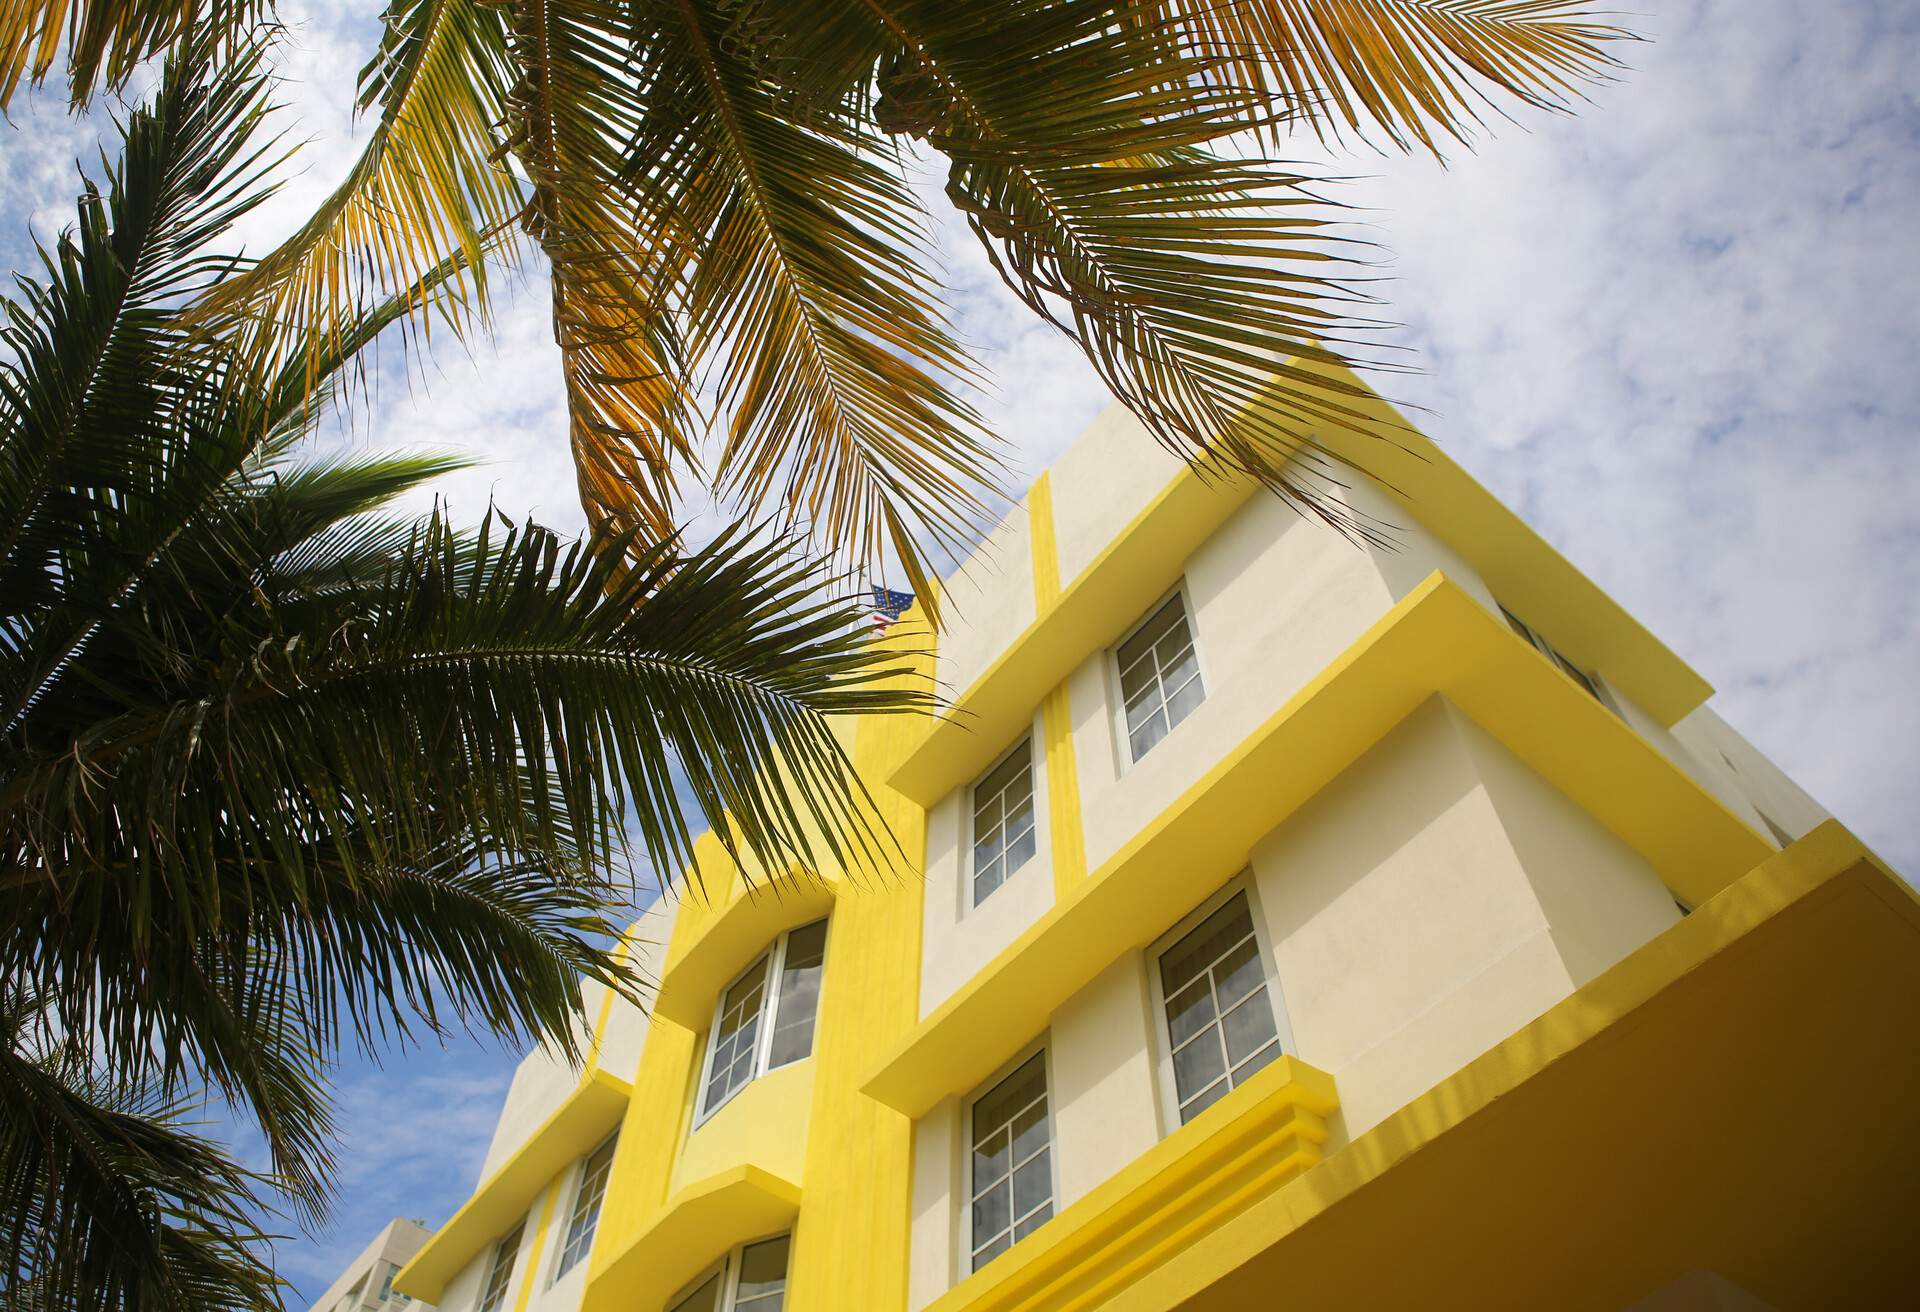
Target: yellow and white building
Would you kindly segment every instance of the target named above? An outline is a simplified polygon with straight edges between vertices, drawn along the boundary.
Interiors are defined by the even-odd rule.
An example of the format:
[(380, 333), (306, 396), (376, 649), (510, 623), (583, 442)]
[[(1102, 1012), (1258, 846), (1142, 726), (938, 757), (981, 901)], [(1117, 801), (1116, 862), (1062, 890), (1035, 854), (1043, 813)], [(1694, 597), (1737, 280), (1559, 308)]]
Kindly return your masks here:
[[(598, 1001), (585, 1073), (536, 1051), (518, 1071), (475, 1194), (405, 1268), (397, 1287), (450, 1312), (1000, 1312), (1105, 1308), (1812, 1308), (1920, 1305), (1920, 906), (1906, 885), (1708, 707), (1708, 683), (1444, 455), (1371, 402), (1372, 432), (1322, 435), (1384, 476), (1342, 493), (1351, 509), (1391, 526), (1389, 543), (1362, 546), (1241, 482), (1185, 468), (1118, 408), (1096, 421), (947, 584), (948, 626), (928, 659), (954, 710), (937, 724), (895, 717), (849, 726), (852, 752), (914, 865), (880, 877), (831, 870), (731, 873), (716, 843), (703, 847), (704, 888), (642, 917), (628, 944), (658, 986), (650, 1016)], [(887, 636), (904, 649), (932, 645), (911, 622)]]

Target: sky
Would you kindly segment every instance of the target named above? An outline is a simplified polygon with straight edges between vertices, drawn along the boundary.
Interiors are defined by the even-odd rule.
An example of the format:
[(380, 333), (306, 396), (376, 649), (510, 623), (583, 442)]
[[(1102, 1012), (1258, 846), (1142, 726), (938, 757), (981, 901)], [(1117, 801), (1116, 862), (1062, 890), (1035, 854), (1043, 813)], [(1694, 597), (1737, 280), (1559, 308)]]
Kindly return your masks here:
[[(1627, 50), (1631, 68), (1572, 116), (1526, 114), (1446, 161), (1350, 154), (1337, 195), (1366, 211), (1367, 233), (1385, 244), (1393, 344), (1410, 348), (1419, 372), (1383, 383), (1433, 437), (1716, 686), (1716, 709), (1906, 875), (1920, 870), (1920, 694), (1920, 444), (1920, 7), (1897, 0), (1649, 0), (1627, 21), (1646, 41)], [(465, 1044), (347, 1063), (337, 1075), (345, 1137), (340, 1204), (328, 1228), (281, 1244), (278, 1260), (302, 1308), (394, 1214), (443, 1221), (470, 1190), (517, 1054)], [(489, 500), (566, 530), (579, 526), (543, 285), (531, 275), (487, 346), (441, 354), (411, 381), (393, 372), (341, 441), (462, 447), (488, 462), (437, 487), (460, 516), (477, 517)], [(1006, 293), (956, 220), (937, 233), (960, 326), (992, 365), (998, 388), (982, 408), (1017, 454), (1006, 488), (1016, 494), (1108, 401), (1079, 352)], [(249, 221), (262, 244), (333, 184), (352, 155), (352, 80), (371, 47), (371, 6), (282, 2), (296, 45), (284, 98), (299, 116), (305, 170), (274, 209)], [(50, 236), (71, 214), (74, 160), (93, 151), (98, 129), (44, 96), (0, 126), (0, 256), (23, 269), (27, 224)]]

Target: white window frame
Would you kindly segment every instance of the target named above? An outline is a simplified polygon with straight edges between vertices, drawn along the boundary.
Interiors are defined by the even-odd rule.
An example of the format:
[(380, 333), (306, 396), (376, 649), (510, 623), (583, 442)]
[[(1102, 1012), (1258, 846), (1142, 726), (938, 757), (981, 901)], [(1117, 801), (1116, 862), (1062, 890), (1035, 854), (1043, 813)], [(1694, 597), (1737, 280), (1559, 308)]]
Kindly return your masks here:
[(1173, 1052), (1160, 962), (1163, 956), (1191, 931), (1240, 892), (1246, 895), (1259, 959), (1272, 1006), (1281, 1057), (1293, 1056), (1297, 1051), (1277, 970), (1275, 955), (1250, 868), (1245, 870), (1211, 894), (1152, 944), (1145, 957), (1150, 995), (1156, 1078), (1162, 1138), (1181, 1128), (1180, 1102), (1173, 1064)]
[[(973, 1232), (974, 1174), (973, 1159), (975, 1106), (1037, 1053), (1043, 1054), (1047, 1104), (1049, 1171), (1053, 1216), (1057, 1217), (1062, 1209), (1060, 1186), (1059, 1107), (1050, 1033), (1043, 1033), (976, 1087), (964, 1100), (964, 1113), (960, 1119), (961, 1142), (960, 1199), (958, 1271), (962, 1280), (973, 1274)], [(1010, 1240), (1008, 1248), (978, 1269), (985, 1270), (1000, 1256), (1005, 1256), (1020, 1240)], [(1009, 1197), (1011, 1201), (1011, 1172), (1009, 1178)]]
[[(818, 1043), (819, 1008), (825, 1000), (825, 955), (832, 943), (831, 917), (820, 917), (784, 930), (718, 991), (705, 1040), (699, 1079), (694, 1090), (694, 1116), (689, 1132), (696, 1130), (725, 1107), (744, 1090), (776, 1068), (768, 1066), (777, 1019), (778, 993), (790, 939), (795, 932), (825, 922), (820, 998), (816, 1003), (814, 1045)], [(720, 1021), (728, 992), (765, 960), (770, 967), (762, 997), (752, 1065), (748, 1078), (711, 1108), (705, 1108), (706, 1091), (711, 1075)], [(807, 1056), (782, 1064), (782, 1068), (813, 1057), (814, 1047), (810, 1046)]]
[[(674, 1309), (709, 1279), (718, 1274), (722, 1276), (718, 1312), (733, 1312), (742, 1270), (742, 1257), (745, 1250), (759, 1244), (784, 1237), (789, 1243), (786, 1285), (790, 1285), (793, 1231), (789, 1229), (761, 1235), (735, 1245), (674, 1292), (664, 1303), (664, 1309)], [(784, 1288), (782, 1306), (786, 1304)]]
[[(1203, 692), (1202, 705), (1214, 695), (1216, 688), (1202, 644), (1197, 614), (1184, 574), (1174, 585), (1145, 607), (1139, 617), (1107, 647), (1104, 663), (1109, 705), (1109, 723), (1120, 773), (1124, 775), (1141, 764), (1132, 754), (1119, 656), (1120, 649), (1152, 620), (1167, 603), (1177, 597), (1181, 600)], [(1178, 726), (1170, 725), (1167, 737), (1171, 737)]]
[(513, 1286), (513, 1277), (519, 1266), (520, 1251), (525, 1242), (526, 1221), (524, 1217), (506, 1231), (498, 1235), (489, 1249), (489, 1258), (482, 1277), (479, 1299), (475, 1303), (476, 1309), (485, 1309), (500, 1256), (509, 1237), (513, 1238), (513, 1246), (508, 1262), (500, 1299), (488, 1312), (496, 1312), (509, 1304)]
[(565, 1255), (572, 1238), (573, 1223), (583, 1191), (588, 1181), (587, 1168), (597, 1155), (617, 1142), (620, 1131), (616, 1130), (598, 1143), (578, 1160), (572, 1189), (558, 1243), (553, 1250), (552, 1268), (546, 1281), (550, 1288), (589, 1259), (605, 1209), (605, 1201), (611, 1185), (612, 1156), (608, 1162), (608, 1174), (601, 1187), (601, 1194), (585, 1247), (573, 1263), (566, 1263)]
[[(963, 918), (984, 906), (987, 900), (1006, 887), (1016, 875), (1028, 869), (1043, 856), (1048, 835), (1047, 817), (1045, 809), (1045, 763), (1041, 754), (1041, 736), (1034, 724), (1030, 723), (1023, 733), (964, 789), (961, 805), (963, 868), (960, 892), (960, 911)], [(1008, 871), (993, 891), (976, 901), (973, 893), (976, 875), (976, 823), (977, 790), (991, 775), (1015, 755), (1023, 744), (1029, 747), (1029, 775), (1032, 786), (1034, 855), (1016, 871)]]

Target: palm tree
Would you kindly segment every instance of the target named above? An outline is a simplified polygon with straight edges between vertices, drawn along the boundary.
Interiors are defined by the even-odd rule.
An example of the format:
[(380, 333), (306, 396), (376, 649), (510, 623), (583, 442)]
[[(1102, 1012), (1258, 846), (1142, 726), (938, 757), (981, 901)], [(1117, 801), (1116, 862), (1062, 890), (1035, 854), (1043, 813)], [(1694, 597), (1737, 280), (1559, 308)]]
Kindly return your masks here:
[[(1590, 0), (392, 0), (360, 96), (376, 127), (348, 177), (304, 227), (223, 294), (267, 325), (262, 352), (298, 350), (356, 306), (412, 285), (454, 254), (465, 263), (409, 312), (469, 323), (487, 307), (490, 262), (544, 255), (570, 405), (572, 450), (590, 519), (667, 526), (688, 472), (722, 489), (745, 514), (784, 514), (859, 564), (896, 554), (912, 588), (932, 602), (927, 553), (967, 542), (998, 474), (998, 450), (962, 390), (981, 373), (946, 319), (907, 168), (921, 146), (947, 166), (946, 189), (1014, 293), (1078, 342), (1108, 384), (1172, 450), (1245, 469), (1305, 510), (1338, 517), (1321, 480), (1341, 475), (1314, 432), (1354, 421), (1340, 388), (1310, 366), (1365, 356), (1370, 301), (1354, 283), (1356, 248), (1302, 170), (1236, 152), (1235, 139), (1271, 149), (1296, 128), (1322, 143), (1442, 151), (1512, 103), (1562, 108), (1615, 66), (1612, 45), (1624, 36)], [(241, 35), (270, 8), (262, 0), (15, 0), (0, 23), (0, 109), (21, 83), (47, 78), (62, 48), (75, 104), (190, 32)], [(716, 452), (705, 448), (701, 382), (711, 380), (722, 425)]]
[[(266, 195), (276, 158), (256, 144), (267, 95), (258, 46), (213, 63), (192, 43), (174, 50), (150, 104), (125, 116), (118, 160), (84, 190), (76, 219), (6, 305), (0, 356), (0, 1308), (254, 1308), (278, 1302), (251, 1229), (270, 1206), (310, 1221), (326, 1206), (330, 1121), (325, 1069), (337, 1051), (449, 1030), (572, 1043), (582, 975), (633, 996), (640, 985), (613, 945), (629, 858), (672, 872), (689, 859), (696, 826), (765, 863), (879, 860), (889, 839), (831, 732), (833, 716), (919, 709), (923, 699), (822, 573), (777, 537), (734, 529), (697, 551), (634, 527), (574, 543), (491, 514), (476, 532), (387, 509), (393, 498), (460, 462), (436, 455), (302, 456), (301, 447), (359, 352), (416, 300), (343, 315), (266, 378), (240, 359), (207, 298), (220, 280), (246, 271), (216, 249), (229, 225)], [(258, 1124), (272, 1158), (265, 1175), (246, 1172), (192, 1126), (197, 1100), (211, 1097)]]

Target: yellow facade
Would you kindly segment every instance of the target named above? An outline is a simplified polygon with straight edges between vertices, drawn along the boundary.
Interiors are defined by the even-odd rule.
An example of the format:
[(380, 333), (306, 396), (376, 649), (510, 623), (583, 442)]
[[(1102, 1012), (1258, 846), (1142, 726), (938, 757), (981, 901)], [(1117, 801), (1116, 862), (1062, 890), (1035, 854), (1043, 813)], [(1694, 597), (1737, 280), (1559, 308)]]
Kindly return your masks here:
[[(889, 873), (731, 871), (717, 842), (701, 847), (702, 886), (632, 940), (659, 985), (651, 1018), (597, 1011), (594, 1065), (564, 1090), (517, 1092), (476, 1194), (402, 1274), (397, 1287), (452, 1312), (476, 1312), (502, 1236), (525, 1230), (509, 1261), (513, 1312), (664, 1312), (741, 1245), (790, 1234), (781, 1305), (802, 1312), (1324, 1307), (1892, 1306), (1920, 1289), (1901, 1224), (1920, 1213), (1920, 1138), (1907, 1111), (1920, 1099), (1920, 907), (1905, 886), (1704, 707), (1706, 683), (1383, 404), (1372, 411), (1393, 490), (1353, 493), (1407, 533), (1389, 555), (1280, 514), (1251, 488), (1171, 464), (1113, 415), (1039, 482), (999, 534), (992, 569), (975, 562), (948, 586), (957, 629), (936, 647), (913, 612), (885, 638), (947, 685), (954, 711), (936, 724), (884, 718), (851, 727), (852, 752), (906, 855)], [(1243, 889), (1283, 1053), (1181, 1124), (1158, 972), (1170, 930)], [(1050, 1219), (969, 1272), (965, 1131), (984, 1090), (1034, 1051), (1045, 1054)], [(702, 1084), (725, 991), (784, 934), (825, 919), (827, 940), (810, 1055), (759, 1074), (702, 1119)], [(1131, 762), (1112, 653), (1136, 621), (1171, 595), (1186, 604), (1206, 701)], [(1036, 763), (1034, 854), (1001, 893), (969, 894), (971, 789), (1026, 734)], [(559, 1271), (554, 1255), (580, 1223), (583, 1162), (617, 1128), (617, 1146), (581, 1268)], [(1504, 605), (1552, 643), (1538, 647), (1500, 614)]]

